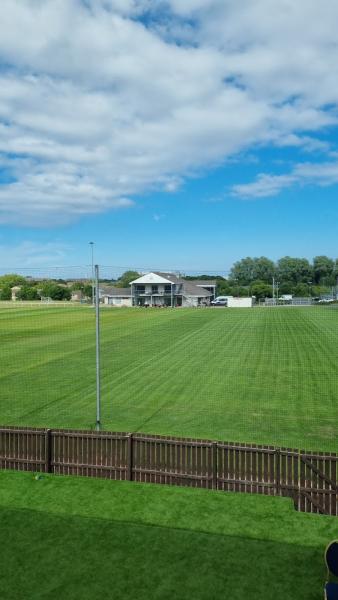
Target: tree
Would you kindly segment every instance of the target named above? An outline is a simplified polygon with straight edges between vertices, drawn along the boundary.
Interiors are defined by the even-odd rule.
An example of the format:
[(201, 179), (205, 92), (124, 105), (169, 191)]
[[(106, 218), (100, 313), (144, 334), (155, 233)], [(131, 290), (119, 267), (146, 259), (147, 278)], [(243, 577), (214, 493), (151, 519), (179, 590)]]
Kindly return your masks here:
[(91, 284), (84, 284), (82, 289), (84, 296), (91, 299), (92, 297), (93, 288)]
[(22, 288), (18, 291), (16, 295), (17, 299), (22, 300), (31, 300), (31, 301), (39, 299), (39, 295), (36, 287), (25, 285), (27, 286), (22, 286)]
[(234, 293), (233, 295), (240, 297), (247, 297), (249, 294), (248, 289), (247, 287), (239, 286), (240, 287), (234, 288)]
[(236, 262), (232, 268), (230, 272), (230, 279), (236, 281), (240, 284), (245, 285), (249, 285), (254, 279), (254, 260), (249, 257), (248, 257)]
[(26, 278), (17, 274), (6, 274), (2, 276), (0, 276), (0, 287), (9, 286), (7, 287), (11, 288), (15, 286), (18, 286), (27, 284)]
[(231, 282), (234, 284), (230, 286), (229, 285), (228, 292), (223, 294), (224, 295), (230, 295), (238, 297), (246, 297), (249, 295), (249, 291), (248, 287), (238, 285), (237, 283)]
[(212, 280), (223, 279), (224, 281), (224, 278), (220, 276), (216, 276), (212, 275), (203, 274), (201, 275), (193, 275), (195, 276), (186, 275), (182, 276), (183, 279), (188, 281), (203, 280)]
[(261, 281), (256, 281), (258, 282), (253, 283), (250, 288), (251, 295), (256, 297), (256, 299), (262, 299), (267, 297), (271, 298), (272, 296), (272, 286)]
[(0, 300), (11, 300), (12, 296), (11, 287), (7, 285), (4, 285), (4, 286), (0, 288)]
[(335, 265), (334, 261), (326, 256), (317, 256), (313, 259), (313, 263), (314, 283), (318, 284), (322, 283), (327, 285), (331, 285), (335, 284), (333, 274)]
[(40, 289), (40, 296), (50, 297), (53, 300), (71, 300), (71, 290), (67, 287), (62, 286), (55, 283), (51, 281), (43, 283)]
[(80, 290), (83, 294), (84, 296), (88, 298), (92, 298), (93, 283), (74, 283), (69, 288), (71, 292), (76, 292)]
[(55, 295), (59, 297), (54, 297), (54, 299), (59, 300), (64, 300), (69, 301), (71, 298), (71, 292), (68, 287), (65, 287), (59, 286), (59, 289), (57, 293)]
[(129, 270), (129, 271), (124, 272), (116, 283), (116, 287), (125, 288), (129, 287), (130, 282), (140, 277), (140, 275), (138, 272)]
[(279, 284), (279, 295), (290, 294), (294, 294), (295, 284), (291, 281), (285, 281)]
[(233, 292), (233, 287), (230, 282), (225, 279), (222, 278), (222, 280), (220, 279), (217, 280), (217, 295), (234, 295)]
[(311, 285), (304, 283), (298, 283), (294, 289), (294, 292), (295, 296), (302, 297), (308, 297), (313, 294), (310, 293), (312, 292)]
[(278, 260), (277, 265), (277, 273), (280, 284), (285, 281), (291, 281), (296, 284), (301, 283), (305, 283), (311, 280), (312, 282), (313, 274), (313, 269), (310, 264), (308, 260), (304, 258), (294, 258), (287, 256)]
[(265, 257), (253, 258), (248, 257), (236, 262), (232, 268), (230, 274), (230, 278), (237, 281), (240, 285), (249, 285), (257, 280), (267, 283), (271, 283), (275, 270), (275, 266), (272, 260)]
[(311, 294), (313, 297), (317, 297), (319, 298), (321, 296), (330, 294), (332, 288), (326, 286), (318, 285), (314, 285), (316, 286), (311, 286)]
[(276, 270), (274, 262), (269, 259), (265, 257), (254, 258), (254, 272), (255, 280), (259, 280), (263, 282), (271, 284), (271, 282)]

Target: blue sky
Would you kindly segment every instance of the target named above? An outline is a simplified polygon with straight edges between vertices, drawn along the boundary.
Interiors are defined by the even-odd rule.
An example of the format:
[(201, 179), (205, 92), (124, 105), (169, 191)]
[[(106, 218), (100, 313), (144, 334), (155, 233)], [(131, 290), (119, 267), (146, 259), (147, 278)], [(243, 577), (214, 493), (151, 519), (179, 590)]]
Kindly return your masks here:
[(338, 49), (335, 25), (338, 20), (338, 5), (332, 0), (325, 0), (321, 5), (315, 0), (279, 0), (272, 15), (268, 0), (139, 0), (23, 0), (19, 3), (3, 0), (0, 36), (0, 271), (90, 264), (89, 241), (94, 241), (96, 262), (121, 268), (152, 268), (227, 273), (234, 261), (246, 256), (267, 256), (274, 259), (287, 255), (311, 257), (322, 254), (337, 258), (338, 120)]

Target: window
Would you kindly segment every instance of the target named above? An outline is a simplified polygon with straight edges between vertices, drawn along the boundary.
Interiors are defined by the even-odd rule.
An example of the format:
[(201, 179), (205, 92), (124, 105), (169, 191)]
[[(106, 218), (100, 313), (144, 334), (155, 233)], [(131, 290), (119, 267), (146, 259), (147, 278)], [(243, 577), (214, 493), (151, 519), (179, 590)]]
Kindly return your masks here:
[(158, 292), (158, 285), (152, 285), (152, 294), (157, 294)]
[(171, 294), (171, 285), (165, 285), (164, 288), (165, 293), (169, 294), (167, 293)]
[(136, 285), (135, 289), (136, 293), (145, 293), (145, 285)]

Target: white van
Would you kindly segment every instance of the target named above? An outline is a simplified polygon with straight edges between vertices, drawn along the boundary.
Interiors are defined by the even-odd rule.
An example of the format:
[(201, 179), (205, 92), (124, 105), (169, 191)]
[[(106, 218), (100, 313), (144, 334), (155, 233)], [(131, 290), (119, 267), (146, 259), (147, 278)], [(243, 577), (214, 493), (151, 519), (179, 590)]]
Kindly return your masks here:
[(216, 306), (227, 306), (228, 304), (228, 299), (233, 298), (233, 296), (217, 296), (212, 302), (211, 300), (211, 305)]

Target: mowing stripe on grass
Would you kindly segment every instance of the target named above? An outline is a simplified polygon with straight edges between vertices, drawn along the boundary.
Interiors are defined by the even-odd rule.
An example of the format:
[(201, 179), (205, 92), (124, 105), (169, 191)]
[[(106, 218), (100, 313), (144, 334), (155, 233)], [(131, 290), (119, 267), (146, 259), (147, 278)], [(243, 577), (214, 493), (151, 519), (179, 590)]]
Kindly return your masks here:
[[(182, 309), (173, 310), (107, 309), (102, 311), (102, 421), (105, 429), (152, 432), (212, 439), (228, 439), (318, 450), (337, 451), (338, 425), (337, 383), (338, 377), (338, 312), (323, 306), (267, 309), (210, 310)], [(94, 312), (90, 307), (0, 309), (1, 326), (0, 331), (0, 419), (1, 423), (57, 427), (90, 427), (95, 421), (95, 335)]]

